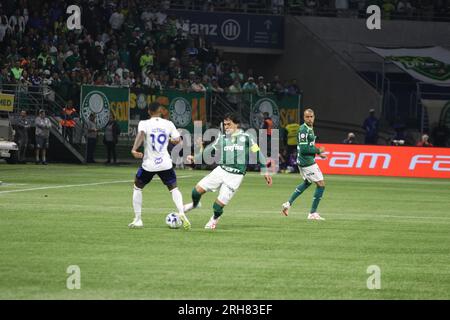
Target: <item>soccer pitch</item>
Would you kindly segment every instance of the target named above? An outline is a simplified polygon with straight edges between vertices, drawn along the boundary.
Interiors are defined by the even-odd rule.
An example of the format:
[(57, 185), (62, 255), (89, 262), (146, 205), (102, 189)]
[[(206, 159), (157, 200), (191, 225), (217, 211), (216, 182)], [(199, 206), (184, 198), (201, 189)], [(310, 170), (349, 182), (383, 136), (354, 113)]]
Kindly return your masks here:
[[(325, 176), (327, 187), (319, 211), (327, 221), (306, 221), (314, 190), (313, 186), (298, 198), (287, 217), (280, 215), (281, 206), (301, 180), (298, 174), (274, 175), (273, 187), (267, 187), (262, 176), (248, 172), (240, 189), (225, 210), (217, 229), (213, 231), (202, 229), (212, 214), (212, 205), (217, 193), (209, 193), (202, 197), (202, 208), (188, 213), (193, 227), (190, 231), (168, 229), (164, 221), (166, 216), (174, 207), (170, 194), (157, 178), (143, 190), (143, 229), (127, 229), (133, 217), (132, 202), (132, 183), (137, 165), (114, 167), (98, 165), (89, 166), (52, 164), (48, 166), (0, 164), (0, 253), (0, 299), (296, 299), (450, 299), (450, 180), (343, 176)], [(190, 201), (191, 189), (208, 171), (177, 170), (178, 182), (185, 203)], [(67, 268), (72, 265), (79, 266), (81, 289), (69, 290), (66, 286)], [(369, 266), (379, 266), (381, 289), (368, 290), (367, 281), (371, 275)]]

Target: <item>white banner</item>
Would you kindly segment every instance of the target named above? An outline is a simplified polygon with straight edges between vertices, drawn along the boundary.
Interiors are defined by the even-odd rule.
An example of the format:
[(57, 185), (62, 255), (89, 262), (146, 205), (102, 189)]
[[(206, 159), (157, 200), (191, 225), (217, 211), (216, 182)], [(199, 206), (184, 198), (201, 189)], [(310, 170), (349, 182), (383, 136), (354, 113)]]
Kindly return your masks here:
[(450, 51), (447, 50), (441, 47), (417, 48), (384, 49), (372, 47), (366, 47), (370, 50), (381, 56), (387, 60), (392, 62), (416, 79), (423, 82), (443, 86), (450, 86)]

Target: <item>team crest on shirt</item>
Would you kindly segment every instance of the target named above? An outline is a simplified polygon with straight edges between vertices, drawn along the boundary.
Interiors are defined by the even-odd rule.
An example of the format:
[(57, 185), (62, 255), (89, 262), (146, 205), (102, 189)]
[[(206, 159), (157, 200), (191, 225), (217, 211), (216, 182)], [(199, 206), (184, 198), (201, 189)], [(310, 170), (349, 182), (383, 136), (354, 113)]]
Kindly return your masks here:
[(162, 163), (163, 161), (164, 160), (160, 157), (156, 158), (154, 160), (155, 165), (158, 165)]
[(99, 91), (92, 91), (87, 94), (82, 102), (81, 107), (81, 117), (86, 123), (89, 119), (89, 115), (93, 113), (96, 115), (96, 123), (99, 128), (104, 128), (109, 121), (110, 109), (110, 104), (108, 99), (104, 93)]
[(245, 140), (245, 137), (240, 137), (239, 140), (241, 142), (245, 142), (246, 138)]

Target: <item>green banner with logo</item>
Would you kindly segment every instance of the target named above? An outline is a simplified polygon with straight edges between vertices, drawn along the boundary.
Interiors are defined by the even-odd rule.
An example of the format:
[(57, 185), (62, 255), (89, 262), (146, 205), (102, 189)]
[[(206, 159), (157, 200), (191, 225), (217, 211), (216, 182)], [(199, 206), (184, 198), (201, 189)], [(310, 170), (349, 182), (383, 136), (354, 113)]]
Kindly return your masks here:
[(83, 121), (88, 121), (89, 115), (93, 112), (96, 116), (96, 123), (99, 128), (104, 128), (108, 122), (110, 113), (113, 114), (121, 129), (121, 132), (125, 133), (129, 131), (128, 125), (129, 121), (129, 88), (83, 85), (81, 89), (81, 97), (80, 114)]
[(156, 101), (163, 106), (163, 117), (172, 121), (177, 128), (183, 128), (193, 133), (193, 122), (198, 120), (205, 124), (207, 119), (206, 116), (206, 98), (204, 93), (188, 93), (176, 90), (153, 91), (140, 88), (132, 88), (130, 94), (130, 128), (129, 132), (130, 136), (135, 136), (137, 127), (139, 121), (148, 119), (147, 107), (152, 102)]
[(284, 127), (290, 123), (300, 123), (301, 95), (273, 95), (259, 96), (255, 94), (251, 96), (251, 106), (250, 123), (253, 128), (260, 128), (263, 120), (263, 113), (268, 112), (273, 122), (274, 128)]

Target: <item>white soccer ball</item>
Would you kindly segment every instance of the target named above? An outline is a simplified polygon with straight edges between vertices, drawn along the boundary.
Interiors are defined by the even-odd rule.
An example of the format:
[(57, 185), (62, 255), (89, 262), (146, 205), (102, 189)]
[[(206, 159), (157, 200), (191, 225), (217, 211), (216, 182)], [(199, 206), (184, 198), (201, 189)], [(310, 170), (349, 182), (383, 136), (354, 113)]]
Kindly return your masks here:
[(166, 218), (166, 224), (170, 227), (168, 228), (175, 229), (180, 228), (182, 224), (182, 222), (181, 220), (176, 213), (172, 212), (168, 214)]

